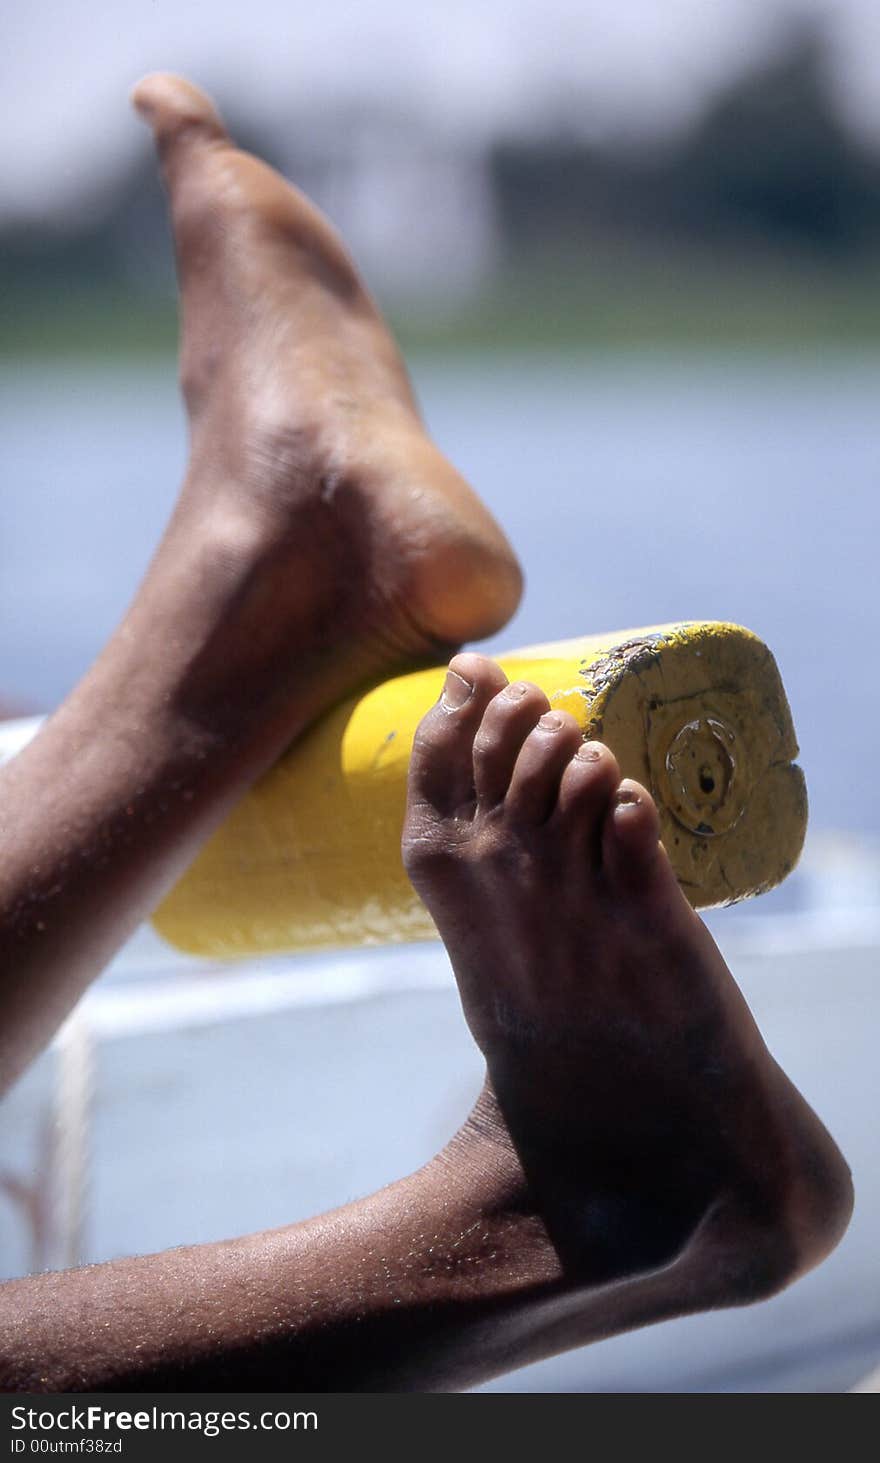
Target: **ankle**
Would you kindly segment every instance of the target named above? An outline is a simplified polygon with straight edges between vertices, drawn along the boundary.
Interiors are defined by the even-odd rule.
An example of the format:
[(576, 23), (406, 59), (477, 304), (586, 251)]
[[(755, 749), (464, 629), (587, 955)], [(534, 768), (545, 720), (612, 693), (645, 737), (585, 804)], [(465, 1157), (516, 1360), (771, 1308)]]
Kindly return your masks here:
[(491, 1208), (508, 1207), (519, 1212), (533, 1209), (523, 1168), (491, 1086), (487, 1080), (476, 1103), (465, 1121), (433, 1161), (449, 1174), (460, 1176), (480, 1198), (480, 1202)]

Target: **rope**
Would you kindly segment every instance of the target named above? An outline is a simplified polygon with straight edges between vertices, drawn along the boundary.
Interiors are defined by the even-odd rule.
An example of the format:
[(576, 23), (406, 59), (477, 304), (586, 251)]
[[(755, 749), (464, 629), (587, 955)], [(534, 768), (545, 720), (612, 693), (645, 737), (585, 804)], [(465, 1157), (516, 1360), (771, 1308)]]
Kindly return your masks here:
[(53, 1222), (51, 1228), (58, 1247), (57, 1262), (64, 1269), (82, 1264), (85, 1250), (89, 1173), (89, 1135), (93, 1086), (94, 1052), (92, 1035), (85, 1015), (77, 1010), (67, 1021), (59, 1034), (57, 1045), (58, 1067), (55, 1091), (54, 1151), (52, 1157)]

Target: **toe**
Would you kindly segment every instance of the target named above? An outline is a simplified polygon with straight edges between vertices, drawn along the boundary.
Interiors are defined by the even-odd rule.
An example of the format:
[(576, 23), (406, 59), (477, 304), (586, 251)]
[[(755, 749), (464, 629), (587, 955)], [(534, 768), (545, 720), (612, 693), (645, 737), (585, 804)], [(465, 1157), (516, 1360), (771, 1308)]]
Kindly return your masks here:
[(135, 108), (152, 129), (158, 151), (167, 169), (182, 151), (195, 145), (228, 141), (228, 136), (218, 112), (207, 95), (186, 79), (167, 73), (154, 73), (142, 79), (133, 89), (131, 99)]
[(507, 684), (505, 674), (496, 663), (486, 657), (471, 652), (456, 655), (450, 662), (443, 690), (438, 701), (423, 718), (415, 734), (409, 769), (409, 806), (427, 804), (445, 816), (474, 800), (473, 769), (473, 750), (474, 738), (488, 704)]
[(598, 741), (590, 741), (580, 745), (566, 766), (561, 780), (555, 818), (561, 833), (572, 835), (594, 852), (598, 859), (601, 855), (601, 831), (608, 808), (620, 782), (620, 770), (616, 759), (608, 747)]
[(566, 712), (551, 710), (542, 716), (523, 744), (514, 768), (505, 802), (505, 810), (516, 822), (543, 823), (555, 809), (563, 771), (580, 743), (582, 734), (575, 718)]
[(634, 890), (646, 888), (660, 873), (665, 857), (659, 840), (660, 830), (658, 813), (652, 797), (642, 785), (628, 778), (619, 783), (605, 817), (603, 832), (603, 862), (609, 877), (615, 883)]
[(516, 762), (526, 738), (533, 730), (540, 717), (551, 708), (545, 693), (532, 683), (517, 681), (507, 686), (488, 704), (474, 742), (474, 780), (477, 799), (481, 806), (490, 807), (502, 800), (507, 792)]

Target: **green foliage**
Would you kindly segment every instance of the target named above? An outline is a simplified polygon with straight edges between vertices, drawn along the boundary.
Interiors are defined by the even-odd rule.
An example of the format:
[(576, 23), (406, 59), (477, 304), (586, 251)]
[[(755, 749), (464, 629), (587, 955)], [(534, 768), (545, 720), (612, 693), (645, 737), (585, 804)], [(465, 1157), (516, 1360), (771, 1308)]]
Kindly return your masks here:
[[(688, 132), (662, 146), (589, 145), (573, 134), (497, 143), (490, 156), (490, 177), (501, 234), (501, 263), (481, 293), (456, 307), (429, 299), (394, 321), (405, 345), (433, 349), (582, 348), (711, 345), (776, 348), (880, 344), (880, 160), (850, 135), (840, 118), (828, 76), (827, 49), (820, 31), (800, 30), (784, 53), (747, 71), (714, 96)], [(127, 173), (82, 207), (75, 225), (66, 232), (0, 232), (0, 354), (12, 359), (55, 354), (172, 353), (176, 333), (172, 254), (162, 195), (152, 155), (144, 150)], [(260, 154), (272, 158), (272, 142), (235, 123), (233, 131)]]

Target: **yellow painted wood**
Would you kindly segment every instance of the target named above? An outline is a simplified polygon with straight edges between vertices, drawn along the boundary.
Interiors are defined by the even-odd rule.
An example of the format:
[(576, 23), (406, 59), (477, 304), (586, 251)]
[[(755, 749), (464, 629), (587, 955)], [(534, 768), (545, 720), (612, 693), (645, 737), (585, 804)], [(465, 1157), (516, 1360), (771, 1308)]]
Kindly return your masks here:
[[(543, 688), (553, 705), (572, 712), (588, 737), (602, 739), (614, 749), (624, 773), (649, 787), (660, 806), (662, 837), (685, 893), (700, 908), (759, 894), (785, 877), (800, 855), (808, 810), (803, 774), (793, 763), (797, 748), (789, 707), (774, 659), (761, 640), (740, 626), (718, 623), (694, 623), (648, 628), (533, 647), (498, 657), (509, 679), (529, 679)], [(154, 923), (165, 939), (187, 951), (218, 956), (419, 939), (433, 936), (433, 925), (405, 879), (399, 850), (409, 755), (416, 725), (441, 691), (445, 668), (436, 667), (391, 679), (327, 714), (242, 800), (155, 914)]]

